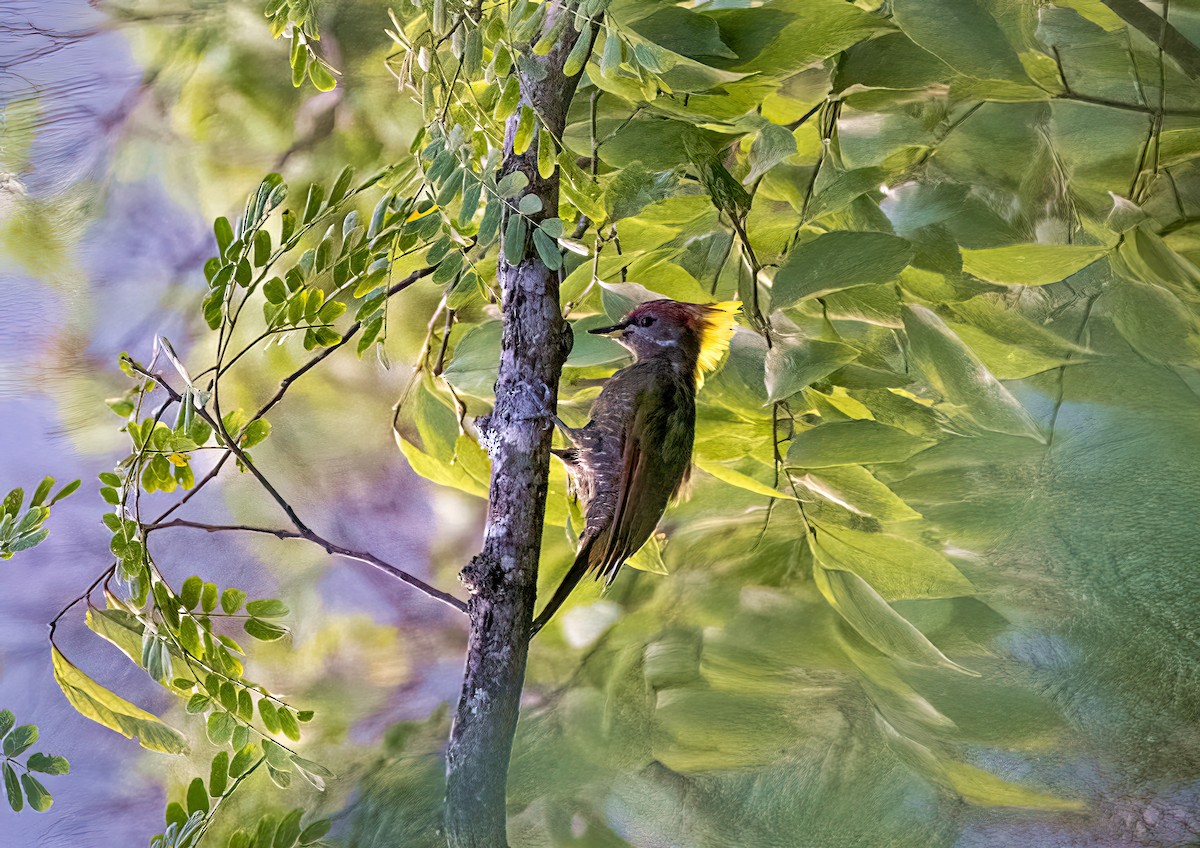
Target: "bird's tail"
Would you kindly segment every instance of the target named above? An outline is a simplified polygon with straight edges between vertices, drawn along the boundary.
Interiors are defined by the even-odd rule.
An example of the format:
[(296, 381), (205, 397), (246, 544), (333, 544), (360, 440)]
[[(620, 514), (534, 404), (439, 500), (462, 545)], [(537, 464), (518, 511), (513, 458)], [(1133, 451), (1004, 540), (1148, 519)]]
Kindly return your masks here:
[(585, 533), (575, 560), (553, 595), (533, 623), (530, 634), (531, 638), (539, 632), (549, 621), (565, 601), (571, 592), (591, 566), (590, 557), (597, 535)]

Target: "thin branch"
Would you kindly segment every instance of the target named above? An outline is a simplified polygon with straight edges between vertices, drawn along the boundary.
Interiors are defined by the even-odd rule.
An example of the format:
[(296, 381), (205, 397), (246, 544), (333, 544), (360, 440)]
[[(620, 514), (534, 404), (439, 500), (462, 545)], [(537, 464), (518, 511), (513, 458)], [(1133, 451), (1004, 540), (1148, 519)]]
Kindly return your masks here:
[(465, 602), (428, 584), (416, 577), (370, 553), (353, 550), (331, 542), (310, 529), (296, 530), (277, 529), (246, 525), (221, 525), (204, 523), (181, 519), (173, 520), (146, 525), (144, 529), (147, 535), (152, 531), (169, 528), (192, 528), (210, 533), (225, 532), (245, 532), (270, 535), (280, 539), (300, 539), (313, 543), (329, 554), (366, 563), (463, 612), (467, 611)]
[[(285, 513), (299, 532), (299, 537), (320, 545), (329, 553), (360, 560), (383, 570), (432, 597), (465, 612), (465, 604), (447, 593), (433, 587), (418, 578), (399, 569), (372, 555), (353, 551), (334, 544), (315, 533), (302, 521), (294, 509), (254, 464), (226, 430), (223, 423), (203, 409), (198, 409), (196, 413), (218, 433), (223, 435), (228, 449), (258, 481)], [(133, 362), (133, 368), (158, 384), (177, 402), (182, 397), (159, 375), (152, 373)], [(308, 367), (312, 366), (318, 359), (311, 360)]]
[[(1076, 92), (1069, 94), (1056, 95), (1055, 100), (1079, 102), (1102, 106), (1145, 114), (1154, 115), (1158, 113), (1157, 107), (1145, 106)], [(1170, 117), (1200, 117), (1200, 109), (1171, 109), (1162, 111), (1164, 115)]]
[[(294, 382), (352, 339), (362, 328), (361, 320), (348, 327), (341, 340), (334, 345), (323, 349), (303, 365), (283, 379), (276, 393), (252, 416), (251, 421), (260, 419), (281, 401)], [(153, 523), (160, 523), (190, 500), (219, 474), (232, 453), (227, 449), (213, 468), (190, 490), (178, 501), (155, 519)], [(389, 288), (385, 295), (385, 301), (423, 278), (433, 273), (436, 267), (430, 266), (415, 271)]]

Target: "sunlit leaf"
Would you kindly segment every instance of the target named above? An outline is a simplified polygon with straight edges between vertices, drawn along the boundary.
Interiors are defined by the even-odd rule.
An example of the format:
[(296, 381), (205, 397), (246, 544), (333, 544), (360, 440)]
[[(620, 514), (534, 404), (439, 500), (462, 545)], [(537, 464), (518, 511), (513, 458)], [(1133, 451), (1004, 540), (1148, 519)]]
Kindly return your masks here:
[(1080, 271), (1106, 254), (1109, 250), (1102, 246), (1038, 244), (1023, 244), (994, 248), (962, 250), (963, 270), (979, 279), (1006, 285), (1043, 285), (1060, 281)]
[(52, 653), (55, 678), (67, 699), (80, 714), (129, 738), (137, 737), (142, 747), (163, 753), (182, 754), (187, 752), (188, 747), (182, 734), (164, 723), (160, 719), (128, 702), (98, 684), (66, 659), (56, 647), (52, 647)]

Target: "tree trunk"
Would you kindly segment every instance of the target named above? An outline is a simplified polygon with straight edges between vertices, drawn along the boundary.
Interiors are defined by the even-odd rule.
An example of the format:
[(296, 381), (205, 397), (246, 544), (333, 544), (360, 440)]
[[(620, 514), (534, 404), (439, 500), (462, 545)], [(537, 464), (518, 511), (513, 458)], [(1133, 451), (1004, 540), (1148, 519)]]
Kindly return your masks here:
[[(472, 592), (468, 605), (470, 630), (463, 687), (456, 711), (447, 754), (446, 836), (450, 848), (504, 848), (506, 841), (506, 780), (524, 678), (546, 499), (552, 429), (546, 407), (553, 407), (562, 368), (573, 339), (560, 313), (558, 276), (539, 260), (527, 237), (522, 261), (510, 266), (501, 255), (498, 271), (503, 311), (502, 345), (494, 413), (485, 428), (492, 462), (488, 519), (482, 551), (463, 569), (462, 580)], [(546, 71), (541, 79), (521, 78), (522, 104), (530, 104), (554, 136), (560, 138), (579, 79), (562, 75), (563, 62), (579, 36), (569, 25), (555, 48), (545, 57), (532, 57)], [(546, 180), (538, 175), (534, 147), (519, 156), (512, 151), (517, 116), (508, 121), (502, 174), (521, 171), (530, 179), (526, 192), (541, 198), (543, 211), (534, 220), (556, 216), (559, 191), (558, 171)], [(571, 13), (556, 6), (546, 26), (551, 25), (555, 13)]]

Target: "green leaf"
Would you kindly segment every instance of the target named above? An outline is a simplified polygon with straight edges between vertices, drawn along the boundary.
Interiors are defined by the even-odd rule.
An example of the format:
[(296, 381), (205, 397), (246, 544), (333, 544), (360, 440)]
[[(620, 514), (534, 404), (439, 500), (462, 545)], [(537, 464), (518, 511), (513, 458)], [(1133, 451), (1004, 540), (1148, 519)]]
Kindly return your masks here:
[(289, 615), (290, 611), (284, 603), (275, 599), (265, 599), (252, 601), (246, 604), (246, 608), (247, 612), (254, 616), (262, 618), (272, 618), (281, 617)]
[(895, 20), (914, 42), (969, 77), (1030, 83), (1022, 65), (1000, 26), (978, 0), (893, 0), (892, 9)]
[(299, 838), (299, 843), (306, 846), (315, 843), (327, 834), (330, 830), (332, 826), (332, 821), (328, 819), (323, 819), (312, 823), (305, 827)]
[(15, 716), (10, 710), (5, 709), (0, 712), (0, 737), (4, 736), (12, 729), (15, 724)]
[(527, 187), (529, 183), (527, 175), (520, 171), (514, 171), (505, 175), (497, 184), (497, 191), (502, 198), (509, 199), (514, 197)]
[(974, 674), (951, 661), (916, 628), (899, 614), (864, 580), (855, 573), (839, 569), (836, 564), (826, 562), (821, 548), (813, 550), (819, 567), (814, 569), (814, 580), (822, 595), (858, 634), (876, 649), (889, 656), (919, 665), (947, 668), (969, 674)]
[(42, 784), (30, 774), (26, 773), (21, 775), (20, 781), (31, 809), (41, 813), (46, 811), (53, 805), (53, 798)]
[(707, 473), (721, 481), (763, 496), (774, 498), (794, 499), (793, 495), (784, 493), (748, 475), (715, 461), (704, 459), (697, 459), (695, 464)]
[(333, 90), (336, 86), (336, 79), (327, 67), (320, 60), (314, 60), (309, 62), (308, 67), (308, 75), (314, 86), (320, 91), (325, 92)]
[(271, 781), (278, 787), (282, 789), (286, 789), (290, 787), (292, 780), (292, 775), (287, 771), (283, 771), (268, 763), (267, 768), (268, 775)]
[(974, 594), (974, 589), (966, 579), (944, 556), (921, 544), (892, 534), (863, 532), (841, 527), (823, 525), (816, 541), (828, 566), (852, 571), (865, 580), (886, 600), (959, 597)]
[(211, 582), (205, 582), (202, 589), (201, 600), (201, 607), (204, 613), (210, 613), (214, 611), (217, 605), (218, 592), (218, 588), (216, 584)]
[(334, 779), (336, 776), (334, 772), (317, 762), (305, 758), (297, 754), (292, 754), (290, 757), (291, 762), (301, 768), (312, 773), (327, 779)]
[(39, 752), (31, 755), (27, 761), (27, 767), (31, 770), (52, 775), (69, 774), (69, 763), (66, 757), (54, 755), (48, 755)]
[(913, 258), (913, 247), (905, 240), (888, 234), (873, 232), (831, 232), (799, 245), (791, 251), (785, 263), (776, 274), (772, 288), (772, 305), (776, 308), (786, 307), (802, 300), (853, 287), (888, 282), (897, 277)]
[(0, 768), (3, 773), (7, 797), (11, 808), (16, 812), (20, 812), (24, 807), (24, 797), (15, 771), (10, 763), (4, 762)]
[(859, 351), (853, 347), (842, 343), (795, 337), (780, 337), (767, 353), (765, 365), (765, 385), (771, 402), (788, 398), (859, 357)]
[(1200, 335), (1196, 315), (1173, 294), (1161, 286), (1122, 280), (1117, 284), (1107, 289), (1096, 302), (1098, 313), (1107, 315), (1121, 335), (1137, 352), (1151, 361), (1167, 365), (1185, 365), (1193, 367), (1200, 361)]
[(2, 506), (3, 514), (15, 516), (20, 512), (24, 497), (24, 492), (22, 488), (15, 488), (8, 493), (4, 499)]
[(272, 843), (271, 848), (292, 848), (296, 843), (300, 835), (301, 829), (300, 822), (305, 810), (297, 808), (288, 813), (280, 822)]
[(1061, 337), (1027, 318), (997, 296), (985, 295), (951, 305), (944, 315), (950, 328), (982, 361), (997, 378), (1003, 380), (1024, 378), (1062, 365), (1087, 361), (1088, 350)]
[(507, 120), (514, 112), (520, 99), (520, 88), (518, 80), (514, 74), (505, 78), (500, 95), (497, 99), (493, 112), (493, 117), (498, 123)]
[(515, 213), (510, 213), (505, 228), (503, 242), (503, 250), (505, 261), (511, 266), (519, 265), (525, 255), (525, 245), (527, 233), (527, 218)]
[(247, 771), (258, 757), (258, 749), (256, 743), (249, 743), (237, 751), (229, 765), (229, 775), (235, 778), (239, 777)]
[(229, 756), (227, 751), (222, 750), (215, 755), (211, 764), (209, 782), (209, 794), (213, 797), (218, 797), (224, 795), (228, 785), (229, 767)]
[(253, 262), (256, 267), (262, 267), (266, 265), (270, 258), (271, 250), (271, 240), (270, 233), (264, 229), (260, 229), (255, 232), (253, 244)]
[(299, 741), (301, 735), (298, 723), (294, 714), (288, 708), (279, 708), (278, 713), (279, 723), (281, 731), (290, 739), (294, 741)]
[(220, 600), (221, 610), (227, 614), (234, 614), (240, 609), (246, 598), (246, 593), (240, 589), (232, 588), (228, 588), (221, 593)]
[(887, 486), (879, 481), (865, 468), (855, 465), (846, 465), (810, 471), (803, 476), (793, 478), (797, 485), (802, 486), (815, 496), (855, 514), (876, 519), (882, 522), (913, 520), (922, 517)]
[(969, 803), (988, 807), (1010, 807), (1054, 811), (1082, 810), (1085, 806), (1082, 802), (1066, 799), (1007, 781), (974, 766), (956, 762), (942, 762), (941, 769), (951, 789)]
[(30, 502), (30, 506), (40, 506), (50, 491), (56, 479), (47, 475), (41, 482), (35, 491)]
[(196, 777), (190, 782), (186, 796), (186, 808), (189, 816), (197, 812), (202, 812), (206, 814), (209, 810), (209, 801), (207, 792), (202, 778)]
[(995, 248), (962, 250), (963, 270), (979, 279), (999, 284), (1037, 286), (1058, 282), (1076, 273), (1101, 258), (1109, 251), (1101, 246), (1039, 244), (1021, 244)]
[(271, 700), (263, 696), (258, 702), (259, 712), (263, 722), (269, 732), (274, 733), (280, 732), (279, 711)]
[(56, 493), (52, 499), (51, 497), (48, 506), (53, 506), (63, 499), (74, 493), (79, 487), (83, 480), (73, 480), (65, 486), (59, 489), (58, 495)]
[(987, 430), (1032, 438), (1040, 441), (1044, 439), (1037, 424), (1025, 409), (939, 317), (926, 307), (916, 305), (904, 307), (904, 323), (909, 341), (912, 362), (918, 367), (928, 382), (946, 400), (941, 409), (954, 417), (966, 419)]
[(98, 684), (67, 660), (56, 647), (51, 647), (55, 678), (67, 699), (80, 714), (129, 738), (137, 736), (142, 747), (163, 753), (180, 754), (187, 752), (187, 744), (182, 734), (165, 724), (158, 718), (126, 701)]
[(290, 771), (291, 767), (291, 756), (287, 750), (277, 743), (271, 740), (263, 740), (262, 746), (264, 754), (269, 765), (281, 771)]
[(533, 243), (540, 259), (547, 268), (553, 271), (560, 269), (563, 262), (561, 252), (555, 240), (540, 228), (533, 230)]
[(513, 139), (513, 152), (517, 155), (524, 154), (532, 142), (536, 126), (534, 111), (528, 105), (522, 105), (518, 124)]
[(796, 141), (791, 131), (776, 124), (767, 124), (758, 133), (751, 147), (749, 155), (750, 171), (743, 180), (744, 184), (749, 185), (753, 183), (773, 167), (796, 153), (797, 149)]
[(214, 233), (216, 240), (219, 255), (223, 257), (226, 251), (232, 243), (234, 239), (232, 227), (229, 220), (223, 216), (216, 219), (214, 223)]
[(546, 128), (542, 127), (538, 134), (538, 175), (546, 181), (554, 175), (554, 158), (559, 154), (554, 145), (554, 138)]
[(271, 431), (271, 425), (266, 419), (258, 418), (247, 424), (241, 435), (239, 442), (242, 449), (249, 449), (254, 447), (266, 439), (269, 435)]
[(874, 421), (864, 420), (826, 423), (796, 434), (788, 450), (787, 463), (788, 467), (817, 468), (902, 462), (933, 445), (934, 441), (913, 435), (903, 430)]
[(207, 735), (210, 742), (215, 745), (224, 745), (228, 743), (232, 736), (237, 722), (233, 715), (222, 710), (217, 710), (210, 714), (207, 720), (206, 727)]
[(181, 587), (179, 598), (183, 608), (190, 610), (194, 609), (199, 602), (203, 586), (203, 581), (199, 576), (193, 575), (185, 579)]
[(179, 645), (192, 656), (199, 658), (204, 656), (203, 645), (195, 618), (189, 615), (182, 618), (178, 630)]
[(17, 727), (3, 739), (3, 754), (8, 757), (13, 757), (22, 753), (34, 744), (38, 738), (38, 728), (34, 725), (28, 724)]
[(518, 203), (518, 210), (521, 214), (528, 215), (532, 215), (541, 211), (543, 207), (541, 198), (533, 194), (526, 194), (521, 197)]

